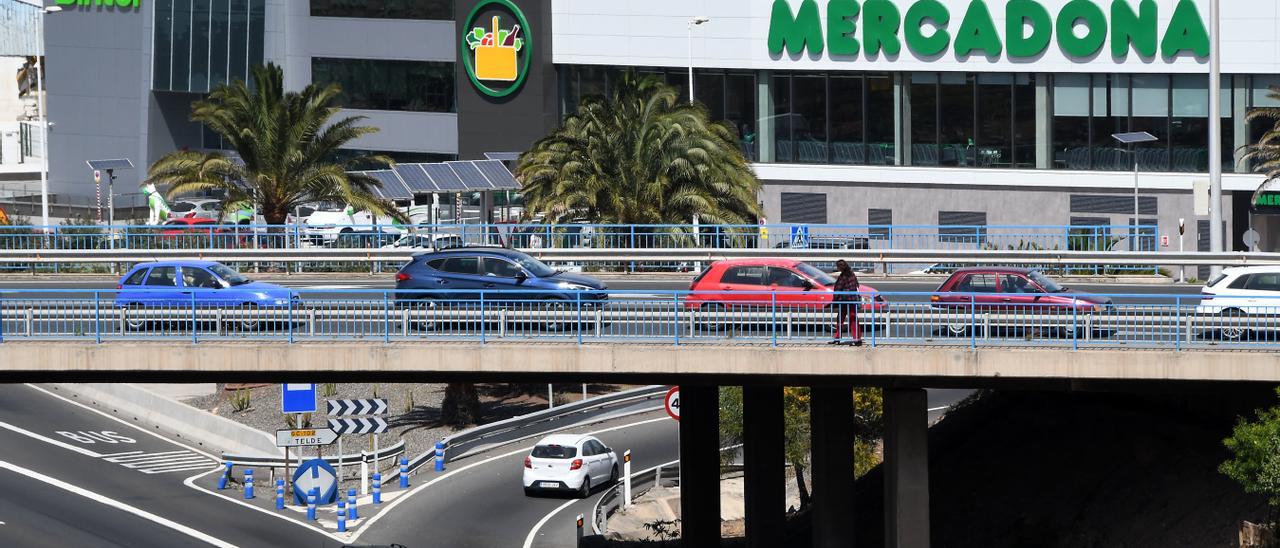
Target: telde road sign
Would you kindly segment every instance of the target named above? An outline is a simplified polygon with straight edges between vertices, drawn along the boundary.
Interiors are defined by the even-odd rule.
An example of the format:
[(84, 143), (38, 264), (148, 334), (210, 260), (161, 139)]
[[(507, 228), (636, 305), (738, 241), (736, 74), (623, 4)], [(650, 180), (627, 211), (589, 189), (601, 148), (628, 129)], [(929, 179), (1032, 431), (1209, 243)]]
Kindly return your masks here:
[(338, 439), (338, 433), (329, 428), (312, 428), (308, 429), (280, 430), (276, 431), (276, 443), (278, 447), (318, 446), (331, 444)]

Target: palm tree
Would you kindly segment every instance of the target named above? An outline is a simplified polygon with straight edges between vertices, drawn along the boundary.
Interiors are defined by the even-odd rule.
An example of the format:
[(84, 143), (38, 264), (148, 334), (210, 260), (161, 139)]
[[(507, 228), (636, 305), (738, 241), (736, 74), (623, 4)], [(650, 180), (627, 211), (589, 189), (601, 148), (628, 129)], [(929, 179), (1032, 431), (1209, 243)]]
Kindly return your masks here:
[(146, 182), (167, 187), (170, 198), (187, 193), (214, 190), (223, 191), (223, 211), (233, 210), (232, 205), (256, 204), (268, 224), (284, 224), (291, 211), (303, 203), (321, 201), (345, 203), (357, 209), (398, 218), (404, 217), (394, 207), (371, 192), (381, 183), (370, 176), (346, 172), (357, 165), (391, 165), (391, 160), (384, 156), (357, 155), (340, 162), (333, 160), (339, 148), (357, 138), (376, 132), (377, 128), (358, 125), (365, 117), (352, 116), (334, 120), (340, 88), (336, 83), (322, 87), (312, 84), (299, 92), (284, 92), (282, 68), (272, 64), (252, 68), (253, 86), (241, 80), (215, 88), (206, 99), (193, 103), (191, 119), (220, 134), (238, 155), (240, 162), (220, 152), (176, 151), (166, 155), (151, 165)]
[[(1240, 160), (1247, 165), (1252, 165), (1255, 172), (1264, 174), (1266, 178), (1262, 184), (1256, 189), (1251, 199), (1250, 204), (1256, 204), (1263, 192), (1273, 190), (1280, 178), (1280, 108), (1272, 107), (1254, 108), (1246, 117), (1246, 123), (1261, 119), (1266, 119), (1274, 121), (1273, 127), (1263, 134), (1257, 143), (1245, 147), (1246, 152)], [(1274, 100), (1280, 101), (1280, 86), (1271, 86), (1268, 97)]]
[(585, 97), (576, 112), (566, 117), (563, 124), (521, 156), (516, 171), (522, 183), (527, 215), (543, 214), (549, 223), (583, 219), (603, 223), (632, 224), (685, 224), (697, 214), (701, 222), (724, 224), (755, 223), (759, 212), (757, 198), (760, 185), (740, 149), (735, 128), (726, 122), (710, 122), (705, 106), (683, 104), (677, 90), (652, 75), (642, 77), (627, 70), (610, 98)]

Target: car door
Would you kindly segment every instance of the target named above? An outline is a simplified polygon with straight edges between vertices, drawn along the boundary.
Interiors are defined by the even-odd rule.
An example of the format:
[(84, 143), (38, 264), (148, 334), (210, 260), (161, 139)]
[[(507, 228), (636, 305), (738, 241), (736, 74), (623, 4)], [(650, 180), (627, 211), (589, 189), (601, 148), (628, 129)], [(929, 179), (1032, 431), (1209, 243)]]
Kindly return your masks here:
[(437, 280), (437, 286), (441, 289), (447, 291), (458, 291), (454, 293), (445, 293), (441, 296), (447, 301), (461, 301), (478, 300), (481, 296), (476, 290), (483, 290), (484, 278), (480, 272), (481, 262), (480, 257), (472, 256), (453, 256), (446, 259), (442, 265)]
[(223, 287), (218, 278), (205, 268), (192, 266), (184, 266), (180, 268), (182, 288), (183, 294), (194, 295), (197, 303), (203, 306), (218, 306), (226, 303), (231, 292), (223, 291)]
[(1280, 312), (1280, 273), (1264, 273), (1251, 274), (1245, 286), (1246, 294), (1246, 312), (1253, 314), (1259, 314), (1274, 315)]
[(539, 300), (545, 296), (528, 289), (526, 272), (512, 261), (497, 257), (482, 257), (481, 270), (484, 278), (481, 284), (481, 289), (494, 291), (486, 294), (486, 299), (526, 308), (532, 306), (532, 301)]
[(718, 295), (727, 308), (738, 308), (768, 303), (772, 301), (771, 289), (766, 282), (769, 268), (764, 266), (742, 265), (728, 268), (722, 276), (718, 289), (725, 292)]
[(184, 295), (178, 281), (178, 274), (177, 267), (171, 266), (158, 266), (151, 269), (141, 289), (139, 301), (149, 306), (160, 307), (180, 306), (189, 304), (190, 296)]
[(969, 273), (956, 285), (954, 291), (961, 294), (955, 296), (955, 302), (966, 306), (971, 304), (980, 309), (988, 309), (1000, 303), (1002, 298), (998, 293), (998, 276), (993, 273)]
[(595, 440), (589, 440), (584, 443), (584, 447), (589, 447), (590, 455), (590, 472), (592, 476), (592, 483), (597, 485), (606, 480), (609, 474), (607, 459), (607, 455), (602, 444)]
[(821, 307), (824, 303), (822, 296), (825, 292), (821, 291), (815, 291), (816, 286), (809, 280), (791, 269), (782, 267), (769, 267), (767, 275), (770, 290), (774, 292), (773, 298), (779, 307)]
[(1000, 297), (999, 302), (1011, 311), (1021, 311), (1033, 313), (1046, 312), (1046, 306), (1040, 303), (1040, 298), (1045, 294), (1036, 284), (1024, 275), (1017, 273), (1007, 273), (999, 275), (1000, 287)]

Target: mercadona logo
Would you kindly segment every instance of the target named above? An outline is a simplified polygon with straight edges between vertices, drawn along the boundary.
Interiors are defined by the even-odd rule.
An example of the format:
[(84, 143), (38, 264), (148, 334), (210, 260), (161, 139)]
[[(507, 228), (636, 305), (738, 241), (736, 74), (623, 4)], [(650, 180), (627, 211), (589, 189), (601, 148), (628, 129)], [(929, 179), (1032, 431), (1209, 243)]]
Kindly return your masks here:
[(482, 0), (473, 9), (465, 21), (460, 57), (473, 84), (479, 91), (492, 97), (504, 97), (517, 91), (525, 79), (531, 57), (532, 45), (528, 24), (521, 10), (509, 0)]

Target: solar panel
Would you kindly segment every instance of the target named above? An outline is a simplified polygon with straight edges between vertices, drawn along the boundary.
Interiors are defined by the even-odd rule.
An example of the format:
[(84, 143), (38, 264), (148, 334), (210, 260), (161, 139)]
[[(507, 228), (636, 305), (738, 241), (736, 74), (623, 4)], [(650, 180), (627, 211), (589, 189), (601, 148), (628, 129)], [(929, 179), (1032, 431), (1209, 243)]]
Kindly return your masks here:
[(90, 160), (86, 162), (92, 170), (112, 170), (133, 169), (133, 165), (130, 160), (126, 158), (118, 159)]
[(429, 175), (432, 180), (441, 191), (450, 192), (466, 191), (468, 188), (455, 172), (448, 165), (440, 163), (435, 163), (431, 164), (421, 164), (422, 169)]
[(394, 167), (395, 171), (405, 183), (410, 191), (414, 193), (433, 193), (439, 190), (437, 187), (422, 169), (422, 164), (399, 164)]
[(483, 154), (488, 160), (509, 161), (517, 160), (521, 154), (517, 152), (487, 152)]
[(502, 190), (517, 190), (520, 186), (518, 182), (504, 164), (498, 160), (473, 161), (473, 163), (479, 170), (493, 185), (495, 189)]
[(375, 192), (381, 195), (384, 199), (391, 200), (408, 200), (413, 198), (413, 194), (408, 189), (393, 170), (378, 170), (376, 171), (369, 171), (365, 173), (381, 182), (381, 187), (375, 188)]
[(459, 177), (466, 186), (468, 190), (493, 190), (494, 186), (489, 181), (471, 161), (452, 161), (447, 163)]

